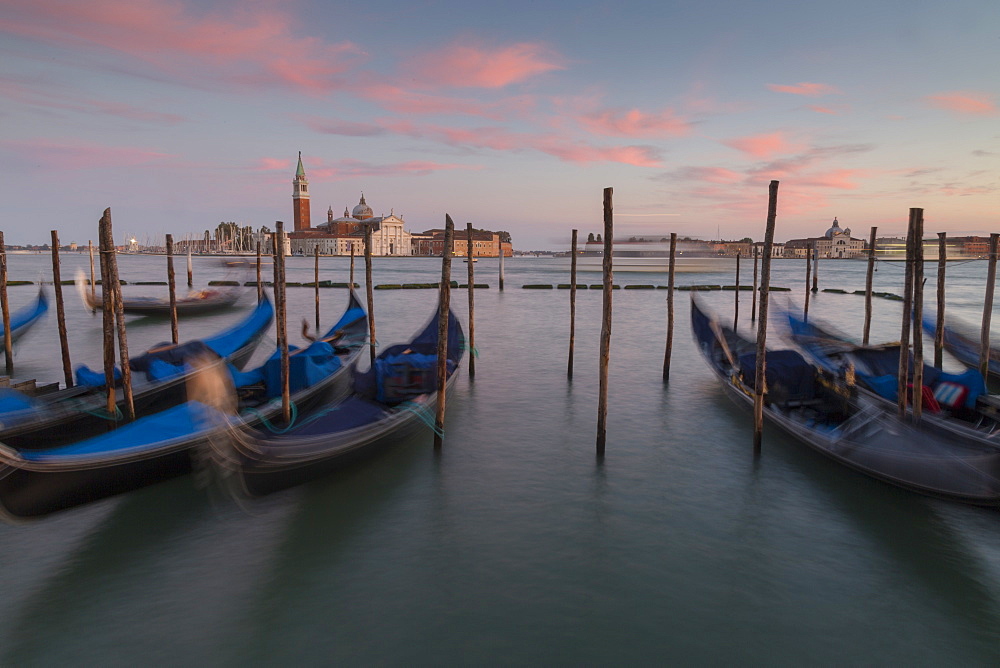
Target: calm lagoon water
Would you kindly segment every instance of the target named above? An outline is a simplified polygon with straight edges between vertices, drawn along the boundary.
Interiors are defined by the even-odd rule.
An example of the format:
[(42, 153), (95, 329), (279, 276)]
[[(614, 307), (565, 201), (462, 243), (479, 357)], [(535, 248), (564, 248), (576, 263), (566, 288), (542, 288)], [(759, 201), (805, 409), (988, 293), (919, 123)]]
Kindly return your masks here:
[[(476, 263), (476, 282), (492, 286), (476, 292), (477, 377), (462, 376), (449, 398), (444, 449), (435, 455), (429, 431), (331, 477), (263, 500), (242, 504), (185, 478), (23, 525), (0, 525), (0, 665), (648, 664), (897, 665), (996, 665), (1000, 652), (1000, 514), (908, 494), (840, 467), (775, 431), (766, 431), (761, 459), (752, 458), (751, 417), (727, 401), (690, 339), (688, 293), (678, 292), (671, 383), (660, 382), (666, 323), (665, 291), (615, 290), (607, 449), (603, 463), (595, 455), (601, 291), (578, 291), (575, 376), (566, 381), (569, 290), (522, 290), (522, 284), (569, 282), (565, 260), (518, 257), (506, 262), (506, 291), (498, 291), (495, 259)], [(437, 297), (433, 290), (375, 291), (377, 338), (383, 346), (406, 339), (432, 315)], [(17, 377), (54, 381), (61, 376), (54, 312), (16, 351)], [(981, 315), (986, 265), (975, 262), (949, 266), (948, 313), (975, 323)], [(73, 362), (100, 366), (100, 325), (69, 288), (66, 293)], [(819, 292), (809, 313), (860, 337), (864, 298)], [(374, 283), (437, 281), (437, 259), (375, 259)], [(864, 289), (865, 262), (820, 262), (820, 288)], [(773, 307), (802, 304), (804, 263), (776, 261), (772, 284), (795, 289), (772, 298)], [(126, 281), (165, 280), (164, 257), (120, 256), (120, 273)], [(169, 322), (137, 317), (128, 324), (132, 352), (169, 339)], [(240, 310), (181, 321), (181, 338), (202, 336), (238, 319), (254, 300), (250, 290)], [(11, 279), (35, 280), (52, 275), (49, 256), (10, 255)], [(897, 302), (876, 299), (874, 340), (898, 339), (900, 309)], [(289, 288), (292, 342), (297, 343), (300, 317), (313, 318), (313, 289)], [(228, 274), (216, 258), (194, 258), (195, 287)], [(902, 265), (880, 264), (875, 290), (901, 292)], [(347, 300), (344, 289), (323, 289), (324, 321), (338, 316)], [(347, 259), (322, 258), (321, 280), (347, 281)], [(313, 258), (290, 258), (288, 280), (311, 281)], [(732, 284), (731, 275), (678, 275), (678, 284)], [(665, 274), (618, 274), (617, 284), (666, 284)], [(700, 293), (719, 312), (731, 314), (734, 292)], [(64, 278), (89, 265), (86, 254), (64, 254)], [(36, 287), (10, 287), (12, 309), (30, 301)], [(452, 291), (455, 308), (466, 320), (467, 292)], [(749, 327), (750, 294), (741, 294), (741, 327)], [(465, 283), (467, 266), (456, 261), (452, 277)], [(166, 288), (126, 286), (126, 292), (165, 292)], [(751, 282), (751, 268), (744, 262), (742, 284)], [(600, 283), (599, 274), (588, 274), (580, 283)]]

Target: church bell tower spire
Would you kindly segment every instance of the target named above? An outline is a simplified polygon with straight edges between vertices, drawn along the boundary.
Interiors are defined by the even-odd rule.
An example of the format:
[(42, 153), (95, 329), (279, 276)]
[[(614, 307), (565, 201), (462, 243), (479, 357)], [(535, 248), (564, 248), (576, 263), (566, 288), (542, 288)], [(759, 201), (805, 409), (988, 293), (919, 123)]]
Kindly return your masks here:
[(299, 152), (298, 161), (295, 177), (293, 180), (293, 230), (296, 231), (310, 229), (311, 225), (310, 214), (310, 197), (308, 189), (308, 183), (302, 161), (301, 152)]

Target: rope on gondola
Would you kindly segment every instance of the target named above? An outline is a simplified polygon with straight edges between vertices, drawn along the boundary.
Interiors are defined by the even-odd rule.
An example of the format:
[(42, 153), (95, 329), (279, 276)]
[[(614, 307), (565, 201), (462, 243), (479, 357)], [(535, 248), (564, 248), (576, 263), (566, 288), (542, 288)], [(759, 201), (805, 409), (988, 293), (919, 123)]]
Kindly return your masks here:
[(462, 351), (469, 351), (472, 356), (479, 359), (479, 352), (477, 347), (470, 347), (467, 341), (463, 341), (461, 348)]
[(258, 418), (260, 423), (269, 431), (276, 434), (282, 434), (287, 432), (298, 425), (296, 423), (298, 414), (295, 402), (290, 402), (290, 419), (288, 424), (284, 427), (275, 427), (265, 416), (254, 409), (248, 409), (246, 412)]
[(443, 437), (443, 430), (436, 427), (436, 416), (431, 414), (430, 408), (428, 404), (420, 404), (409, 401), (399, 405), (399, 410), (411, 412), (427, 426), (437, 435)]

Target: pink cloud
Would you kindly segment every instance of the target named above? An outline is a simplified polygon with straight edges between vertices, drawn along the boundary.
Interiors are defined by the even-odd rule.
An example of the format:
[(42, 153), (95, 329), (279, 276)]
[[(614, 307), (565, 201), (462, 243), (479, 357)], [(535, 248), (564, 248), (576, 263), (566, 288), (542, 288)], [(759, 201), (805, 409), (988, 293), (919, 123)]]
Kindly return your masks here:
[(72, 170), (111, 167), (137, 166), (162, 161), (171, 155), (137, 147), (109, 146), (79, 141), (63, 142), (48, 140), (0, 141), (0, 148), (19, 154), (19, 159), (52, 170)]
[(327, 92), (343, 85), (338, 77), (348, 69), (361, 51), (352, 43), (331, 44), (296, 32), (291, 16), (276, 8), (263, 8), (246, 5), (214, 14), (196, 13), (171, 0), (96, 0), (85, 2), (73, 0), (41, 0), (31, 3), (7, 2), (5, 15), (0, 21), (0, 31), (51, 45), (101, 54), (116, 53), (129, 56), (131, 65), (144, 64), (181, 82), (218, 85), (220, 81), (248, 86), (277, 85), (312, 92)]
[[(308, 163), (307, 173), (310, 178), (325, 180), (341, 180), (349, 178), (368, 177), (424, 176), (439, 171), (466, 170), (477, 170), (481, 167), (451, 163), (441, 163), (424, 160), (415, 160), (398, 163), (376, 164), (357, 160), (347, 159), (329, 163), (319, 158), (307, 156), (303, 160)], [(262, 158), (256, 164), (254, 171), (268, 171), (287, 172), (293, 167), (290, 159)]]
[(740, 182), (745, 178), (744, 174), (730, 169), (719, 167), (707, 167), (691, 166), (677, 170), (676, 177), (689, 180), (702, 181), (710, 183), (729, 184)]
[(813, 111), (817, 113), (821, 113), (833, 115), (837, 115), (840, 113), (833, 109), (828, 107), (824, 107), (816, 105), (809, 105), (808, 108)]
[(512, 112), (524, 111), (535, 106), (535, 98), (531, 96), (516, 96), (490, 102), (456, 97), (431, 94), (412, 90), (396, 85), (381, 82), (363, 85), (358, 92), (360, 96), (378, 103), (387, 110), (407, 114), (465, 115), (478, 116), (499, 120)]
[(995, 115), (998, 111), (994, 96), (986, 93), (973, 91), (950, 92), (927, 96), (925, 101), (932, 106), (962, 114), (977, 115)]
[(266, 157), (259, 159), (254, 171), (268, 171), (279, 170), (286, 171), (292, 168), (291, 160), (287, 159)]
[(775, 154), (788, 153), (800, 150), (800, 146), (788, 142), (781, 131), (768, 134), (755, 135), (723, 141), (722, 143), (753, 158), (767, 158)]
[(521, 43), (492, 48), (466, 43), (456, 43), (435, 52), (428, 53), (414, 59), (407, 69), (421, 85), (433, 87), (469, 87), (495, 89), (524, 81), (538, 75), (565, 68), (560, 57), (541, 44)]
[(838, 89), (827, 84), (803, 82), (793, 85), (767, 84), (767, 88), (772, 91), (811, 97), (817, 97), (832, 94), (841, 93)]
[(0, 80), (0, 97), (47, 110), (77, 111), (87, 113), (108, 115), (143, 122), (167, 125), (175, 125), (185, 120), (181, 115), (151, 110), (124, 103), (69, 94), (52, 90), (46, 90), (41, 86), (9, 80)]
[(656, 114), (649, 114), (636, 109), (626, 111), (618, 110), (607, 110), (577, 117), (578, 122), (591, 133), (608, 136), (637, 137), (673, 137), (687, 135), (691, 130), (690, 123), (676, 116), (670, 108)]

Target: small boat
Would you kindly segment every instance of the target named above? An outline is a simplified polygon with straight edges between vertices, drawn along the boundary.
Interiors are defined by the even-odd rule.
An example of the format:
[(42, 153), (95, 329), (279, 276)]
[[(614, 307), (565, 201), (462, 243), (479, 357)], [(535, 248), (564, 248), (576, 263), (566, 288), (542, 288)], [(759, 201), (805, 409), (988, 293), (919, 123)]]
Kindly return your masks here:
[(14, 344), (36, 324), (46, 313), (49, 307), (47, 293), (41, 287), (35, 300), (31, 303), (10, 315), (11, 344)]
[[(966, 366), (977, 370), (980, 364), (981, 344), (980, 336), (971, 325), (960, 323), (956, 325), (944, 325), (944, 348), (959, 361)], [(1000, 347), (991, 343), (988, 355), (988, 375), (994, 380), (1000, 381)], [(936, 318), (933, 314), (924, 317), (922, 324), (924, 331), (932, 338), (936, 335)]]
[[(852, 388), (840, 384), (834, 376), (808, 363), (797, 350), (769, 350), (766, 354), (766, 386), (764, 416), (771, 423), (812, 449), (842, 464), (874, 478), (922, 494), (981, 506), (1000, 506), (1000, 451), (953, 435), (928, 422), (917, 426), (886, 411), (877, 405), (859, 398)], [(710, 315), (692, 298), (692, 327), (695, 339), (706, 361), (721, 383), (727, 396), (739, 405), (752, 408), (756, 373), (756, 344), (742, 337)]]
[[(118, 425), (122, 418), (125, 402), (123, 390), (119, 387), (116, 391), (117, 415), (108, 415), (104, 372), (91, 371), (85, 364), (76, 368), (76, 385), (36, 397), (31, 397), (10, 388), (0, 388), (0, 442), (16, 448), (46, 448), (71, 442), (106, 431)], [(133, 399), (136, 415), (144, 415), (161, 411), (186, 400), (186, 384), (192, 369), (188, 363), (192, 358), (212, 357), (220, 364), (227, 363), (241, 369), (252, 355), (274, 316), (274, 306), (266, 296), (248, 316), (235, 325), (211, 337), (189, 341), (176, 346), (168, 343), (159, 344), (131, 359)]]
[[(669, 265), (670, 242), (642, 240), (634, 241), (614, 241), (613, 246), (613, 269), (617, 272), (656, 272), (667, 273)], [(699, 241), (681, 241), (676, 244), (675, 259), (675, 273), (700, 273), (723, 272), (735, 270), (735, 257), (721, 256), (706, 243)], [(577, 259), (577, 271), (602, 271), (604, 251), (602, 241), (587, 241)]]
[[(389, 347), (377, 357), (374, 366), (363, 372), (353, 370), (353, 392), (346, 398), (320, 409), (292, 429), (279, 434), (270, 434), (257, 430), (231, 429), (224, 438), (213, 440), (215, 467), (238, 495), (261, 496), (312, 480), (357, 459), (373, 454), (432, 422), (438, 399), (437, 377), (438, 318), (436, 314), (410, 342)], [(447, 337), (447, 385), (454, 383), (463, 354), (465, 339), (461, 324), (450, 310)]]
[[(191, 472), (200, 453), (205, 452), (210, 441), (230, 428), (273, 424), (281, 410), (280, 358), (273, 355), (258, 369), (243, 374), (232, 368), (227, 375), (216, 364), (189, 375), (189, 400), (120, 427), (113, 431), (58, 447), (39, 449), (19, 449), (0, 443), (0, 516), (13, 521), (32, 519), (143, 487)], [(368, 329), (367, 316), (353, 292), (346, 311), (325, 336), (290, 358), (291, 401), (298, 410), (307, 411), (316, 404), (347, 395), (349, 388), (349, 370), (363, 348)], [(238, 398), (235, 416), (226, 400)]]
[[(175, 306), (178, 316), (200, 315), (213, 313), (234, 306), (244, 293), (243, 289), (235, 288), (221, 289), (208, 288), (192, 291), (185, 295), (175, 297)], [(171, 309), (169, 297), (123, 297), (123, 311), (128, 314), (150, 316), (170, 316)], [(78, 272), (77, 287), (85, 307), (96, 313), (104, 308), (102, 299), (91, 294), (89, 285), (81, 272)]]
[[(851, 341), (832, 328), (813, 321), (805, 322), (789, 311), (786, 315), (791, 339), (814, 364), (843, 380), (851, 373), (860, 392), (889, 412), (898, 412), (898, 376), (900, 343), (864, 346)], [(922, 421), (934, 423), (938, 428), (952, 431), (958, 438), (969, 438), (1000, 449), (1000, 397), (989, 395), (981, 374), (973, 368), (960, 373), (949, 373), (927, 363), (923, 364)], [(911, 354), (908, 378), (911, 394), (913, 374)]]

